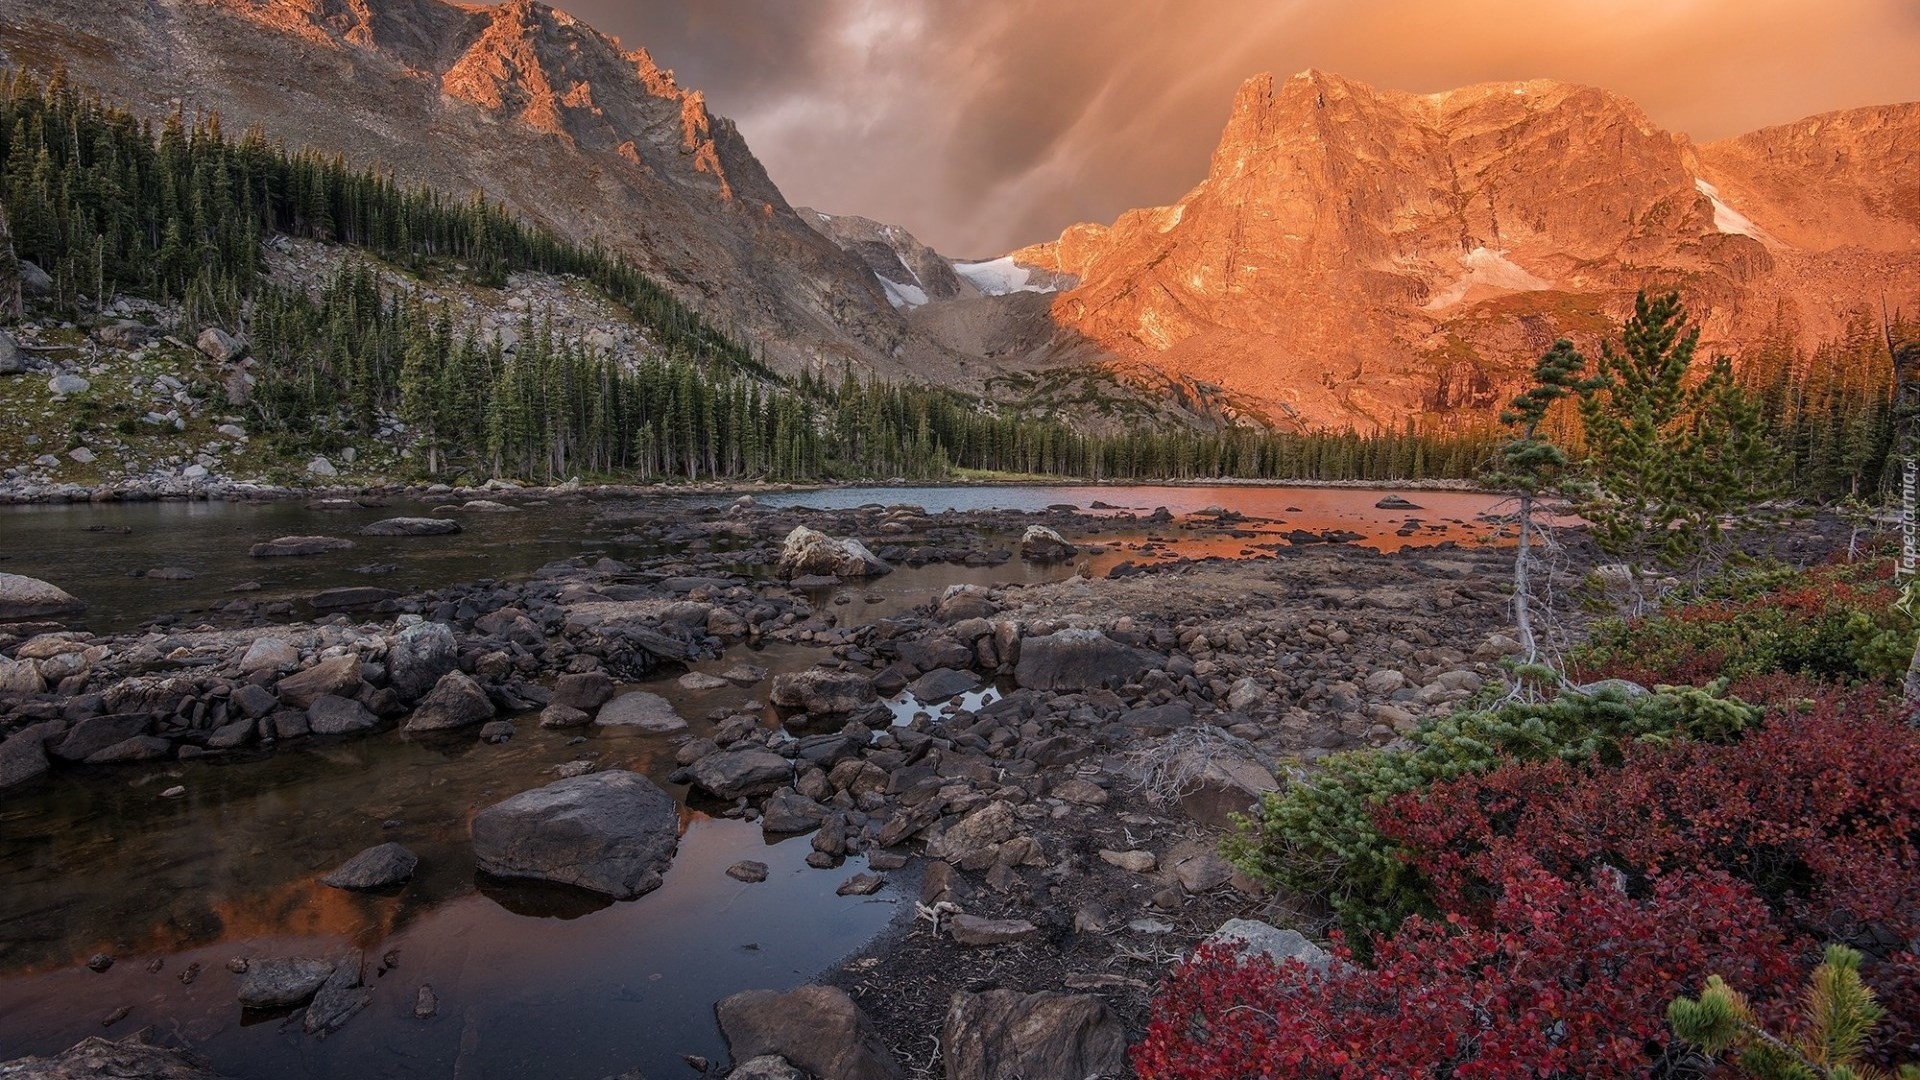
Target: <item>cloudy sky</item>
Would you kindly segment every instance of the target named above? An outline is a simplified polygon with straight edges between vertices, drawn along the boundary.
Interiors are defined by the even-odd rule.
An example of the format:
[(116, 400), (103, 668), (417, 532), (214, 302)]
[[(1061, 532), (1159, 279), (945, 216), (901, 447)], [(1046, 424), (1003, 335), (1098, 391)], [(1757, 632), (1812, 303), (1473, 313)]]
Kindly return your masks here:
[(1549, 77), (1606, 87), (1636, 100), (1657, 122), (1703, 141), (1831, 109), (1920, 99), (1920, 0), (554, 0), (558, 6), (652, 54), (685, 85), (704, 90), (714, 112), (733, 117), (792, 203), (899, 223), (949, 255), (984, 256), (1050, 237), (1077, 220), (1109, 221), (1126, 208), (1171, 202), (1201, 178), (1239, 82), (1264, 70), (1286, 75), (1312, 66), (1385, 87), (1428, 93), (1480, 81)]

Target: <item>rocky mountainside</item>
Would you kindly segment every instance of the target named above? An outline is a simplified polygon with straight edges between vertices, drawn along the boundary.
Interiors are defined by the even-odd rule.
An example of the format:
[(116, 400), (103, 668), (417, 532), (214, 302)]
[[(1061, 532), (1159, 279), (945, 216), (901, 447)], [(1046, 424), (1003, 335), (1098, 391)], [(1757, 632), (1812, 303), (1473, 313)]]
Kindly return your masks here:
[(339, 153), (451, 192), (478, 191), (568, 238), (616, 245), (718, 324), (736, 331), (787, 370), (809, 363), (835, 368), (848, 361), (897, 376), (912, 369), (936, 378), (957, 376), (947, 356), (911, 335), (872, 275), (803, 222), (791, 209), (730, 121), (710, 114), (700, 93), (682, 88), (642, 50), (628, 48), (563, 13), (530, 0), (467, 6), (429, 0), (53, 0), (11, 11), (0, 23), (0, 59), (40, 72), (64, 64), (74, 80), (157, 117), (175, 110), (217, 111), (230, 130), (259, 126), (273, 138)]
[(1547, 81), (1479, 85), (1432, 96), (1386, 91), (1313, 70), (1283, 80), (1261, 75), (1242, 86), (1206, 178), (1174, 206), (1131, 211), (1111, 226), (1082, 225), (1010, 256), (1016, 264), (1071, 275), (1080, 283), (1052, 302), (1054, 324), (1112, 354), (1116, 368), (1150, 379), (1186, 379), (1220, 388), (1284, 425), (1378, 427), (1411, 415), (1495, 407), (1531, 362), (1558, 335), (1589, 341), (1622, 315), (1639, 287), (1679, 287), (1704, 324), (1707, 343), (1731, 350), (1769, 330), (1811, 341), (1836, 333), (1849, 312), (1920, 297), (1920, 105), (1835, 113), (1701, 147), (1654, 125), (1634, 104), (1601, 90)]

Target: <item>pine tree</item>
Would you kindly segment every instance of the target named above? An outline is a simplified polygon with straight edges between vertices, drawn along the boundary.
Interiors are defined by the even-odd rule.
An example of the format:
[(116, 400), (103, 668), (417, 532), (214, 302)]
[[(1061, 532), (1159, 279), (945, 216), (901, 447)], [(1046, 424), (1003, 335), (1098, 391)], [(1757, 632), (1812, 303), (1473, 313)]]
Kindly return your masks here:
[(1690, 325), (1677, 292), (1651, 299), (1643, 291), (1636, 299), (1634, 314), (1622, 330), (1620, 347), (1604, 342), (1596, 376), (1580, 384), (1580, 411), (1588, 452), (1587, 469), (1591, 495), (1581, 508), (1601, 549), (1634, 565), (1652, 561), (1698, 574), (1717, 555), (1726, 516), (1753, 517), (1758, 503), (1777, 494), (1781, 477), (1777, 451), (1764, 439), (1759, 408), (1734, 379), (1729, 359), (1716, 356), (1702, 379), (1691, 378), (1700, 329)]
[(1569, 462), (1563, 450), (1541, 434), (1541, 428), (1555, 404), (1578, 393), (1582, 385), (1579, 377), (1587, 362), (1568, 340), (1562, 339), (1540, 358), (1535, 368), (1533, 385), (1516, 397), (1501, 416), (1501, 423), (1515, 430), (1515, 437), (1504, 445), (1484, 481), (1490, 486), (1511, 492), (1518, 500), (1518, 542), (1514, 569), (1516, 626), (1526, 663), (1534, 663), (1539, 651), (1532, 620), (1533, 597), (1531, 579), (1533, 521), (1538, 497), (1556, 491)]
[[(1668, 1006), (1668, 1022), (1676, 1037), (1714, 1056), (1730, 1054), (1741, 1069), (1758, 1080), (1882, 1080), (1888, 1074), (1860, 1062), (1868, 1036), (1886, 1013), (1859, 977), (1860, 953), (1844, 946), (1830, 945), (1804, 993), (1801, 1013), (1794, 1031), (1782, 1037), (1762, 1028), (1746, 998), (1715, 975), (1709, 977), (1699, 999), (1678, 998)], [(1920, 1080), (1920, 1065), (1901, 1065), (1898, 1080)]]

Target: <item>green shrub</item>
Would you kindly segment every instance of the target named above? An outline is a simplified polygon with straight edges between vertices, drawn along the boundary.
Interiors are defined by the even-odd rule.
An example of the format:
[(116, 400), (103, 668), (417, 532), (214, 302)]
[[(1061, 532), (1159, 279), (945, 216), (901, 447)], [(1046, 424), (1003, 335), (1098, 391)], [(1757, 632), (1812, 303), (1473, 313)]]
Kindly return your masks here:
[(1569, 692), (1543, 703), (1516, 702), (1464, 711), (1424, 723), (1411, 735), (1412, 749), (1386, 751), (1364, 750), (1330, 757), (1317, 775), (1270, 794), (1227, 842), (1226, 854), (1242, 870), (1300, 895), (1323, 898), (1360, 948), (1372, 933), (1391, 932), (1409, 915), (1431, 910), (1424, 878), (1406, 862), (1404, 849), (1381, 833), (1372, 820), (1375, 808), (1396, 796), (1469, 773), (1484, 773), (1509, 760), (1619, 763), (1623, 741), (1660, 743), (1677, 740), (1727, 741), (1758, 717), (1757, 709), (1721, 696), (1723, 684), (1703, 689), (1673, 687), (1634, 697), (1614, 686), (1589, 695)]

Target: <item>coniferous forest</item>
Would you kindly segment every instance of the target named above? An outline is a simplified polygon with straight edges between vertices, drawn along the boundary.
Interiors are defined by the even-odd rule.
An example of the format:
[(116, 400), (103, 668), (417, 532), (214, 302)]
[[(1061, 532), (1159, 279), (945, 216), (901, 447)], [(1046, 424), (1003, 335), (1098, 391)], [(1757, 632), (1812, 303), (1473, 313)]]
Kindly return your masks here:
[[(272, 142), (259, 130), (231, 137), (216, 118), (175, 116), (157, 126), (82, 92), (58, 75), (45, 84), (16, 71), (0, 87), (0, 180), (14, 255), (50, 272), (55, 305), (83, 318), (120, 292), (178, 305), (185, 328), (214, 325), (241, 330), (260, 363), (252, 417), (263, 429), (322, 449), (371, 435), (382, 416), (403, 421), (422, 469), (434, 475), (552, 480), (577, 474), (638, 479), (946, 478), (960, 469), (1110, 480), (1217, 478), (1371, 480), (1472, 477), (1501, 441), (1496, 430), (1285, 433), (1250, 427), (1208, 431), (1179, 427), (1092, 434), (1057, 418), (1021, 415), (951, 390), (816, 371), (782, 379), (759, 362), (750, 346), (699, 316), (616, 254), (540, 231), (482, 197), (458, 198)], [(1764, 343), (1743, 371), (1791, 456), (1799, 488), (1830, 496), (1873, 492), (1889, 452), (1891, 373), (1877, 328), (1864, 319), (1843, 339), (1806, 356), (1785, 338)], [(382, 281), (374, 262), (403, 271), (460, 275), (476, 286), (502, 285), (515, 271), (573, 276), (627, 310), (657, 349), (636, 364), (559, 335), (530, 312), (511, 350), (437, 305), (411, 299)], [(265, 277), (264, 241), (279, 234), (350, 247), (360, 254), (316, 293), (277, 285)]]

